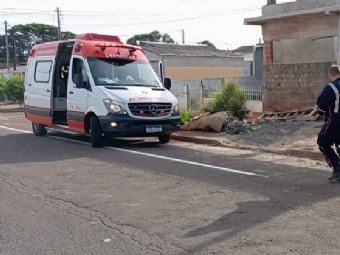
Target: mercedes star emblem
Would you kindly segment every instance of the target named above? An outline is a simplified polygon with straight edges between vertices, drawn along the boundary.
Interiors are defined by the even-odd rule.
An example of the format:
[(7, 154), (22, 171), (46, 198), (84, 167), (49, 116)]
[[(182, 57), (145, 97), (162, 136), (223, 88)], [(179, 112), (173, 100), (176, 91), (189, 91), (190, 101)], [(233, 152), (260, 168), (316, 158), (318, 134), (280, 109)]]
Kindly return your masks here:
[(156, 114), (158, 110), (157, 106), (154, 104), (153, 104), (149, 106), (149, 110), (151, 114)]

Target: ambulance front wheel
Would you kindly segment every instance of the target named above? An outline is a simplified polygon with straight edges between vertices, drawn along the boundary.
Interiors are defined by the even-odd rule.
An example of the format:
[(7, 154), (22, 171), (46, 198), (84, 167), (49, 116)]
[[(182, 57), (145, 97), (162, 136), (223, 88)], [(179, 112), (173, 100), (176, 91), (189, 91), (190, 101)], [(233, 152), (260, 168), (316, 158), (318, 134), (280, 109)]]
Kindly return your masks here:
[(160, 143), (163, 144), (169, 143), (170, 139), (170, 134), (164, 134), (166, 135), (162, 135), (158, 137)]
[(34, 135), (39, 136), (45, 136), (47, 132), (46, 128), (45, 130), (45, 125), (44, 125), (37, 123), (32, 122), (32, 127)]
[(91, 144), (93, 148), (98, 148), (103, 146), (103, 134), (101, 126), (99, 121), (97, 117), (91, 117), (90, 122), (91, 143)]

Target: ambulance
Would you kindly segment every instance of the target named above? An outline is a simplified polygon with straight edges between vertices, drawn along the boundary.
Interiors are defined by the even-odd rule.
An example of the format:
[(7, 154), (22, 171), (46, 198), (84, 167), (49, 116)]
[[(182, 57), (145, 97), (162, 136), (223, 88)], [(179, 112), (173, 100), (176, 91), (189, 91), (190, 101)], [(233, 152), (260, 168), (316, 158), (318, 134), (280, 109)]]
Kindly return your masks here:
[(142, 48), (136, 46), (123, 43), (118, 36), (89, 33), (77, 35), (74, 40), (55, 41), (34, 46), (30, 51), (25, 76), (25, 84), (24, 101), (25, 117), (32, 122), (33, 133), (37, 136), (45, 136), (47, 131), (62, 132), (75, 135), (89, 135), (94, 148), (102, 147), (106, 137), (158, 137), (160, 143), (164, 144), (169, 142), (171, 134), (178, 131), (180, 127), (180, 116), (177, 98), (170, 92), (171, 86), (171, 79), (159, 77), (148, 60)]

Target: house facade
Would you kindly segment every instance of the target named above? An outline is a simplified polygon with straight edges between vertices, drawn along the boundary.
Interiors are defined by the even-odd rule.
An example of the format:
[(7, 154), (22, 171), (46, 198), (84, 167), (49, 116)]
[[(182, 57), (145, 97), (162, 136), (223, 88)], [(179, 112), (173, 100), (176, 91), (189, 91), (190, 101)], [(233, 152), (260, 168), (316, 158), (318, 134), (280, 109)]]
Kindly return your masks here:
[(228, 53), (226, 51), (220, 50), (204, 45), (183, 45), (163, 43), (145, 42), (141, 42), (140, 45), (144, 50), (149, 60), (154, 63), (162, 60), (164, 76), (172, 79), (173, 80), (188, 80), (199, 79), (214, 78), (239, 77), (243, 75), (244, 67), (244, 57), (238, 54)]
[(339, 37), (340, 29), (339, 22), (340, 4), (340, 0), (326, 0), (322, 1), (312, 0), (296, 0), (296, 1), (279, 4), (272, 4), (262, 7), (262, 17), (249, 18), (245, 20), (245, 25), (257, 25), (262, 27), (264, 46), (263, 84), (264, 96), (264, 110), (268, 110), (281, 111), (314, 106), (317, 98), (322, 89), (328, 81), (327, 71), (329, 66), (335, 63), (339, 63), (340, 57), (339, 51), (340, 47)]
[(254, 46), (252, 45), (248, 45), (250, 46), (242, 46), (232, 51), (232, 53), (242, 55), (244, 59), (243, 74), (243, 76), (249, 76), (253, 75), (254, 52)]

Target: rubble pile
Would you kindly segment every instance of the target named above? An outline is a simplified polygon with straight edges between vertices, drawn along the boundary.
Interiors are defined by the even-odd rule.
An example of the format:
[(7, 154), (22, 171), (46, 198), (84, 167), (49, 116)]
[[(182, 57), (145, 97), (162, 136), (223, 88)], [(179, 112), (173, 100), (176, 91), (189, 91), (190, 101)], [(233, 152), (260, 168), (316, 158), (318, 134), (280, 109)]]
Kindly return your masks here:
[(303, 108), (291, 111), (279, 112), (274, 112), (252, 113), (247, 115), (245, 120), (239, 120), (238, 118), (234, 117), (232, 113), (227, 111), (223, 112), (219, 112), (211, 114), (209, 113), (203, 113), (193, 119), (187, 124), (181, 126), (181, 131), (212, 131), (217, 133), (238, 134), (248, 134), (262, 129), (264, 127), (259, 123), (278, 122), (293, 122), (316, 121), (318, 117), (316, 107), (311, 107), (307, 108)]
[(180, 130), (185, 131), (208, 131), (221, 132), (224, 126), (225, 122), (225, 121), (228, 117), (232, 117), (232, 113), (230, 112), (220, 112), (212, 114), (206, 113), (196, 117), (187, 124), (182, 126)]
[(246, 120), (241, 121), (234, 117), (231, 112), (219, 112), (214, 114), (204, 113), (196, 117), (187, 124), (182, 126), (181, 127), (181, 131), (211, 131), (219, 133), (224, 132), (231, 134), (237, 134), (241, 133), (246, 134), (256, 130), (256, 128), (252, 128), (247, 122)]

